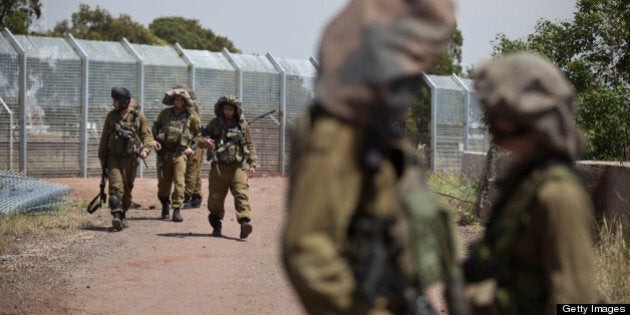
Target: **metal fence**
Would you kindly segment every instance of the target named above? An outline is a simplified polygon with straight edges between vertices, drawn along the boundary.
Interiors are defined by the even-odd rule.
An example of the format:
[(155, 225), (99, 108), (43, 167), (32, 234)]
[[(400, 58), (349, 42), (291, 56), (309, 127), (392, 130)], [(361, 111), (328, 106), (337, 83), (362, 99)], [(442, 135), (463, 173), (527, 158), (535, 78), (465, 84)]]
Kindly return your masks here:
[[(140, 103), (147, 118), (151, 123), (165, 106), (160, 102), (165, 92), (177, 83), (188, 83), (195, 91), (203, 125), (214, 116), (214, 104), (219, 97), (226, 94), (235, 94), (241, 98), (246, 118), (252, 118), (271, 110), (276, 110), (272, 116), (258, 121), (252, 125), (252, 135), (259, 156), (260, 172), (284, 173), (287, 167), (288, 145), (286, 129), (312, 100), (316, 65), (310, 60), (276, 58), (270, 54), (262, 55), (232, 54), (227, 51), (217, 52), (182, 49), (177, 43), (173, 47), (132, 44), (125, 39), (120, 42), (78, 40), (70, 36), (63, 38), (13, 35), (5, 29), (0, 36), (0, 96), (7, 106), (0, 107), (0, 168), (19, 169), (30, 176), (40, 177), (87, 176), (101, 174), (97, 154), (103, 122), (111, 107), (110, 89), (114, 86), (126, 86)], [(142, 176), (156, 176), (154, 155), (150, 155), (147, 164), (151, 167), (142, 170)]]
[[(226, 50), (219, 52), (183, 49), (177, 43), (173, 47), (132, 44), (125, 39), (120, 42), (78, 40), (70, 36), (63, 38), (13, 35), (6, 28), (0, 35), (0, 97), (3, 101), (0, 108), (0, 168), (17, 169), (30, 176), (40, 177), (89, 176), (101, 174), (97, 154), (102, 125), (108, 112), (112, 109), (110, 91), (112, 86), (125, 86), (142, 105), (142, 109), (150, 124), (165, 107), (161, 102), (164, 92), (177, 83), (187, 83), (196, 91), (202, 124), (206, 124), (214, 115), (214, 104), (219, 97), (226, 94), (235, 94), (241, 98), (246, 117), (250, 119), (274, 109), (274, 114), (251, 125), (252, 135), (259, 156), (260, 172), (283, 173), (288, 169), (290, 145), (288, 130), (310, 103), (314, 94), (314, 82), (318, 65), (313, 58), (307, 60), (279, 58), (270, 55), (231, 54)], [(487, 139), (471, 82), (454, 76), (448, 77), (425, 75), (424, 79), (432, 90), (432, 171), (459, 171), (462, 150), (486, 151)], [(140, 176), (156, 177), (155, 154), (147, 159), (148, 169), (142, 168)], [(204, 170), (208, 170), (209, 164), (204, 162)]]
[(459, 78), (455, 75), (447, 76), (423, 75), (424, 79), (431, 89), (431, 169), (435, 172), (455, 173), (461, 170), (462, 155), (463, 151), (486, 152), (489, 146), (489, 138), (482, 120), (482, 112), (477, 99), (472, 80)]

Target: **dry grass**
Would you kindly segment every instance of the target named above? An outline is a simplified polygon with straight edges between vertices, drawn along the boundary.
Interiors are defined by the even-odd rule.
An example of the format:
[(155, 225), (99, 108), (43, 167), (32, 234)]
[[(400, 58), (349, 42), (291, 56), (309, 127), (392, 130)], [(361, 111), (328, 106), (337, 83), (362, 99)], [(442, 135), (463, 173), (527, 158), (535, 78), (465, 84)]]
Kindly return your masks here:
[(595, 273), (596, 287), (601, 297), (608, 303), (619, 303), (626, 304), (630, 303), (630, 248), (624, 236), (624, 231), (623, 224), (620, 222), (609, 224), (605, 219), (598, 227), (596, 232), (595, 255)]
[(453, 209), (456, 216), (455, 219), (457, 223), (463, 225), (479, 223), (479, 219), (474, 213), (474, 207), (477, 196), (477, 191), (479, 184), (479, 180), (470, 180), (460, 175), (449, 175), (430, 173), (427, 180), (429, 187), (437, 196), (438, 201), (443, 204), (447, 204)]
[(85, 206), (77, 203), (71, 203), (71, 204), (60, 206), (54, 209), (45, 213), (31, 214), (22, 214), (0, 215), (0, 253), (6, 250), (12, 241), (26, 235), (47, 235), (65, 233), (96, 225), (94, 218), (89, 216), (85, 210)]

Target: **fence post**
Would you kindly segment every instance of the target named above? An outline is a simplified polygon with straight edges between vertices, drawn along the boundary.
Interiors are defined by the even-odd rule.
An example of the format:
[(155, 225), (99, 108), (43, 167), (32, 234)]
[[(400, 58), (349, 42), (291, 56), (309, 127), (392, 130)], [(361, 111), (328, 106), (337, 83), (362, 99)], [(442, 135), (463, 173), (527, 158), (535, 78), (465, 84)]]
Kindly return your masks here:
[(195, 88), (196, 69), (195, 65), (192, 60), (186, 53), (177, 41), (174, 45), (174, 48), (182, 59), (187, 63), (189, 71), (188, 74), (188, 83), (191, 88), (194, 92)]
[(82, 70), (81, 103), (82, 103), (80, 128), (81, 132), (81, 162), (81, 170), (83, 178), (87, 177), (88, 153), (87, 154), (88, 149), (87, 145), (88, 141), (88, 134), (87, 125), (89, 114), (89, 56), (71, 34), (67, 34), (67, 39), (71, 46), (75, 49), (82, 59)]
[(20, 157), (19, 159), (20, 171), (26, 175), (27, 171), (27, 131), (26, 133), (27, 119), (26, 92), (27, 88), (27, 60), (26, 51), (19, 43), (10, 31), (9, 29), (5, 28), (3, 32), (4, 35), (9, 41), (20, 57), (20, 75), (18, 84), (19, 92), (19, 101), (18, 101), (20, 108)]
[(436, 149), (437, 141), (436, 137), (437, 125), (437, 91), (436, 93), (437, 88), (436, 84), (429, 78), (427, 74), (423, 72), (422, 76), (425, 81), (431, 89), (431, 159), (430, 163), (431, 171), (435, 172)]
[(286, 71), (278, 61), (269, 53), (267, 53), (266, 56), (268, 60), (272, 63), (275, 68), (280, 74), (281, 83), (280, 98), (280, 104), (282, 116), (281, 121), (280, 147), (279, 168), (282, 174), (285, 174), (285, 160), (286, 138), (286, 98)]
[(464, 128), (464, 151), (467, 151), (469, 146), (470, 130), (469, 132), (470, 104), (470, 97), (471, 91), (463, 81), (456, 74), (452, 74), (451, 77), (457, 84), (459, 86), (464, 90), (465, 115)]
[(9, 130), (9, 169), (13, 171), (13, 143), (14, 141), (13, 136), (14, 130), (13, 132), (14, 126), (13, 113), (1, 97), (0, 98), (0, 102), (7, 111), (9, 114), (10, 123)]
[(222, 51), (223, 54), (228, 60), (237, 73), (237, 95), (242, 101), (243, 97), (243, 80), (242, 69), (240, 65), (236, 62), (229, 51), (224, 47)]

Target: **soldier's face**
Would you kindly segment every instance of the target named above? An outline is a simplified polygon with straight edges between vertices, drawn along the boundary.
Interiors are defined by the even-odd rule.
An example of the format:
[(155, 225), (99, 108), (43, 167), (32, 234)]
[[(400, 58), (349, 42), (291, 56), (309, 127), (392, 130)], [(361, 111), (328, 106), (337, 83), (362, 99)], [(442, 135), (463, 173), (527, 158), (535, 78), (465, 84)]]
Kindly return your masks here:
[(179, 109), (183, 108), (185, 101), (183, 97), (178, 95), (174, 97), (174, 106)]
[(115, 110), (118, 110), (120, 106), (120, 101), (117, 99), (111, 99), (113, 100), (112, 104)]
[(228, 119), (232, 119), (235, 111), (233, 106), (225, 105), (223, 107), (223, 115)]

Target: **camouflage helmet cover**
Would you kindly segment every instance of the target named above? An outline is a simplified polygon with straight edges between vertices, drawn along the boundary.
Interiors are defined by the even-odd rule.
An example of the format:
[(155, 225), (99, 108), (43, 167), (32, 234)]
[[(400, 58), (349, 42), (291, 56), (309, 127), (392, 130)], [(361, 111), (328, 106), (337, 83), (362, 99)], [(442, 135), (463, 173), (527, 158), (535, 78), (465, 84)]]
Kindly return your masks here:
[(179, 84), (174, 85), (172, 89), (185, 89), (189, 94), (192, 100), (194, 101), (197, 99), (196, 95), (190, 86), (186, 84), (181, 83), (177, 83)]
[(223, 116), (223, 106), (225, 105), (229, 105), (234, 106), (238, 117), (242, 117), (242, 105), (240, 100), (237, 96), (231, 95), (227, 94), (229, 95), (222, 96), (218, 99), (216, 103), (215, 102), (214, 111), (216, 116), (219, 117)]
[(193, 100), (189, 93), (187, 89), (181, 88), (175, 88), (166, 92), (163, 98), (162, 103), (166, 105), (174, 105), (174, 100), (176, 96), (180, 96), (184, 98), (186, 104), (184, 105), (187, 107), (191, 107), (195, 104), (193, 104)]
[(546, 58), (532, 53), (521, 52), (508, 55), (502, 58), (490, 60), (480, 64), (475, 75), (475, 88), (489, 123), (493, 122), (491, 117), (500, 117), (523, 129), (534, 131), (543, 146), (553, 152), (565, 155), (573, 159), (577, 159), (584, 149), (584, 141), (574, 123), (575, 118), (576, 96), (573, 86), (564, 76), (561, 71)]
[(129, 104), (129, 103), (131, 99), (131, 94), (129, 90), (123, 87), (113, 87), (111, 90), (111, 97), (125, 104)]
[(351, 0), (344, 10), (328, 24), (322, 37), (319, 52), (319, 72), (316, 84), (316, 100), (331, 114), (349, 121), (367, 122), (392, 117), (383, 117), (383, 112), (378, 95), (380, 87), (402, 79), (417, 76), (431, 67), (437, 58), (446, 48), (455, 24), (453, 5), (450, 0), (394, 0), (384, 1), (362, 0)]

